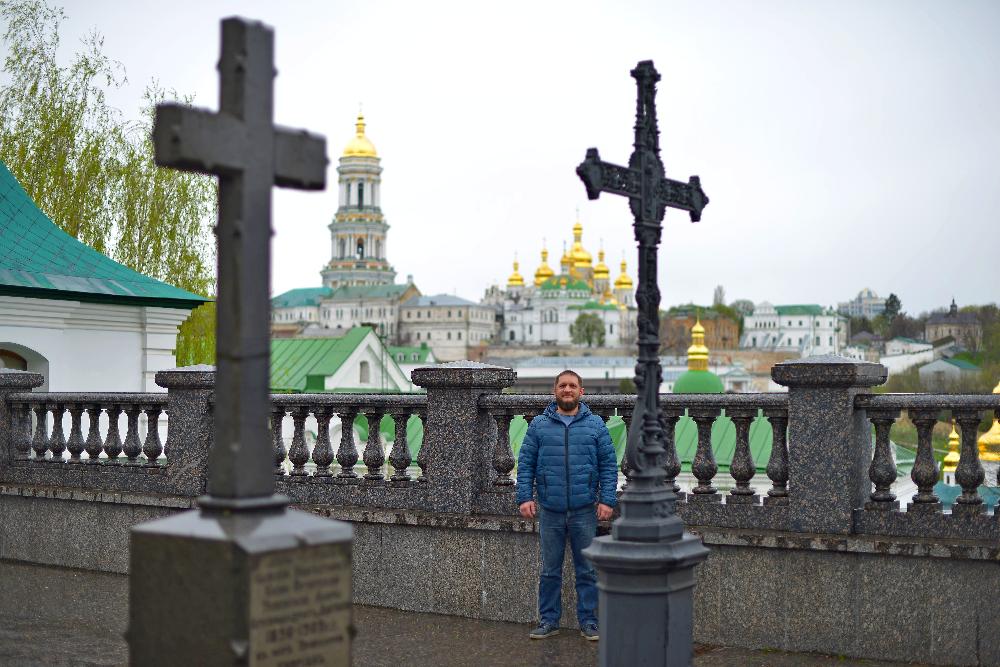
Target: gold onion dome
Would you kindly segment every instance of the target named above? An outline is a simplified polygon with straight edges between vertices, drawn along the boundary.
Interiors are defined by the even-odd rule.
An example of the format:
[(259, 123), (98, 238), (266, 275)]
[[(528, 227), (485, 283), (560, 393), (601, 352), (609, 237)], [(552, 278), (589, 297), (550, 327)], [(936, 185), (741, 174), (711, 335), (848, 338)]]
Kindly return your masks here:
[(594, 268), (594, 272), (593, 274), (594, 280), (608, 280), (610, 277), (610, 269), (604, 262), (605, 254), (603, 249), (600, 249), (598, 255), (599, 260), (598, 263)]
[(366, 124), (363, 115), (359, 113), (356, 123), (356, 135), (350, 141), (345, 148), (343, 153), (343, 157), (377, 157), (376, 149), (370, 140), (366, 137), (365, 132)]
[(705, 344), (705, 331), (698, 318), (691, 330), (692, 338), (692, 343), (687, 352), (689, 370), (708, 370), (709, 350)]
[(577, 221), (573, 228), (574, 237), (574, 241), (571, 252), (571, 256), (574, 267), (578, 269), (583, 268), (590, 268), (592, 265), (592, 256), (583, 247), (581, 242), (583, 230), (581, 223)]
[(633, 283), (631, 278), (626, 274), (626, 261), (623, 259), (621, 263), (621, 274), (615, 281), (614, 286), (616, 290), (626, 289), (629, 290), (633, 289)]
[(948, 451), (943, 460), (942, 472), (955, 472), (960, 459), (959, 447), (960, 445), (960, 437), (956, 429), (953, 421), (951, 431), (948, 442)]
[(563, 254), (560, 260), (560, 265), (563, 273), (568, 273), (569, 268), (572, 266), (573, 260), (567, 250), (566, 245), (564, 240), (563, 247)]
[(509, 277), (507, 283), (507, 287), (524, 287), (524, 279), (518, 271), (519, 267), (519, 263), (516, 259), (513, 263), (513, 273)]
[(541, 264), (536, 271), (534, 277), (534, 283), (537, 288), (548, 279), (555, 275), (551, 267), (550, 268), (547, 263), (548, 251), (544, 247), (541, 252)]
[[(995, 417), (991, 428), (980, 436), (977, 441), (981, 460), (991, 462), (1000, 462), (1000, 421)], [(998, 383), (991, 393), (1000, 394), (1000, 383)]]

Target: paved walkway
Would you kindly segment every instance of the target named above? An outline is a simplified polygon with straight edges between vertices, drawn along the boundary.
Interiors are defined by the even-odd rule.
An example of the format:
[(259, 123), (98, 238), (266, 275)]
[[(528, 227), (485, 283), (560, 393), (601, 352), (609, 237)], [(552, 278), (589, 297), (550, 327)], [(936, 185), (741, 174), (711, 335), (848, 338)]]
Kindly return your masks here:
[[(101, 667), (127, 665), (127, 649), (123, 636), (127, 623), (127, 578), (123, 576), (22, 564), (0, 561), (0, 666)], [(355, 612), (356, 635), (354, 646), (354, 665), (366, 667), (406, 667), (410, 665), (433, 665), (437, 667), (493, 666), (572, 667), (597, 664), (597, 643), (584, 640), (578, 632), (564, 629), (559, 636), (537, 641), (527, 639), (527, 625), (479, 621), (461, 618), (357, 606)], [(902, 663), (847, 660), (835, 657), (698, 646), (694, 663), (698, 667), (844, 667), (858, 665), (869, 667), (893, 667)]]

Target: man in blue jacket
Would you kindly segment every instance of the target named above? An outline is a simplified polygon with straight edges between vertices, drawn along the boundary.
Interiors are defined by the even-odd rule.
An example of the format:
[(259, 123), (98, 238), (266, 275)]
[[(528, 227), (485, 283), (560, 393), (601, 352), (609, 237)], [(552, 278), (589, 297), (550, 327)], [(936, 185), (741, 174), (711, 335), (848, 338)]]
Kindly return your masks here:
[[(571, 547), (575, 571), (575, 586), (578, 600), (577, 613), (581, 634), (589, 640), (598, 640), (596, 572), (582, 552), (596, 535), (597, 520), (609, 520), (616, 502), (617, 472), (616, 456), (609, 432), (602, 418), (594, 414), (580, 399), (584, 392), (580, 375), (567, 369), (557, 376), (554, 387), (554, 400), (541, 415), (531, 421), (519, 451), (517, 475), (518, 504), (521, 515), (528, 519), (538, 518), (542, 567), (539, 585), (539, 625), (528, 635), (533, 639), (541, 639), (557, 634), (561, 615), (562, 567), (567, 537)], [(533, 488), (537, 490), (537, 504), (533, 499)]]

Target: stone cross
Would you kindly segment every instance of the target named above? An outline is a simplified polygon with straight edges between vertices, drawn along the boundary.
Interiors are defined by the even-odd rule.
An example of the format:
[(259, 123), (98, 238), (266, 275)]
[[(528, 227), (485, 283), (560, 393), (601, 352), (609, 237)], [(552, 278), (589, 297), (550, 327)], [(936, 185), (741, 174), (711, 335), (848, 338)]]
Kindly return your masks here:
[(269, 406), (271, 185), (310, 190), (324, 189), (327, 161), (325, 139), (302, 131), (274, 127), (273, 120), (274, 39), (272, 30), (260, 23), (232, 17), (222, 21), (219, 113), (168, 103), (157, 106), (153, 135), (157, 165), (218, 176), (218, 284), (216, 341), (215, 444), (210, 455), (207, 504), (235, 508), (270, 503), (274, 493), (273, 461), (267, 423)]

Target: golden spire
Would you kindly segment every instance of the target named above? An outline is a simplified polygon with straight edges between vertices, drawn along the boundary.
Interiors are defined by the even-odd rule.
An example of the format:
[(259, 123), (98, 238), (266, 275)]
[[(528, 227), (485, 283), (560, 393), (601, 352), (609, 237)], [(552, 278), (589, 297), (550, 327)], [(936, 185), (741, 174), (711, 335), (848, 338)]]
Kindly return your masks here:
[(560, 260), (561, 273), (565, 274), (569, 274), (573, 262), (572, 258), (567, 251), (565, 240), (563, 243), (563, 254)]
[(375, 148), (371, 141), (366, 137), (365, 132), (366, 123), (360, 110), (356, 122), (356, 135), (350, 141), (345, 148), (343, 153), (343, 157), (378, 157)]
[(631, 278), (626, 274), (626, 262), (624, 257), (621, 262), (621, 275), (616, 279), (614, 284), (615, 290), (633, 290), (633, 283)]
[(594, 268), (593, 276), (595, 281), (598, 280), (609, 280), (610, 276), (610, 268), (604, 263), (605, 255), (603, 248), (603, 242), (598, 254), (598, 263)]
[(574, 241), (570, 255), (575, 269), (581, 269), (590, 268), (592, 265), (592, 256), (584, 248), (581, 241), (583, 230), (584, 229), (578, 219), (573, 228)]
[(709, 349), (704, 344), (705, 332), (704, 328), (700, 323), (700, 316), (691, 330), (692, 338), (692, 344), (687, 351), (689, 370), (708, 370)]
[[(996, 462), (1000, 462), (1000, 421), (995, 417), (992, 425), (990, 429), (979, 437), (977, 442), (981, 461)], [(991, 393), (1000, 394), (1000, 381)]]
[(548, 250), (543, 246), (541, 253), (541, 264), (536, 271), (534, 277), (534, 285), (537, 287), (541, 286), (545, 281), (553, 276), (554, 272), (547, 264)]
[(519, 267), (519, 263), (517, 260), (515, 254), (515, 259), (513, 263), (513, 273), (509, 277), (507, 283), (507, 287), (524, 287), (524, 279), (518, 271)]
[(949, 436), (948, 447), (948, 451), (943, 460), (942, 465), (942, 472), (955, 472), (960, 459), (959, 446), (960, 448), (960, 437), (955, 427), (955, 423), (953, 419), (951, 432)]

